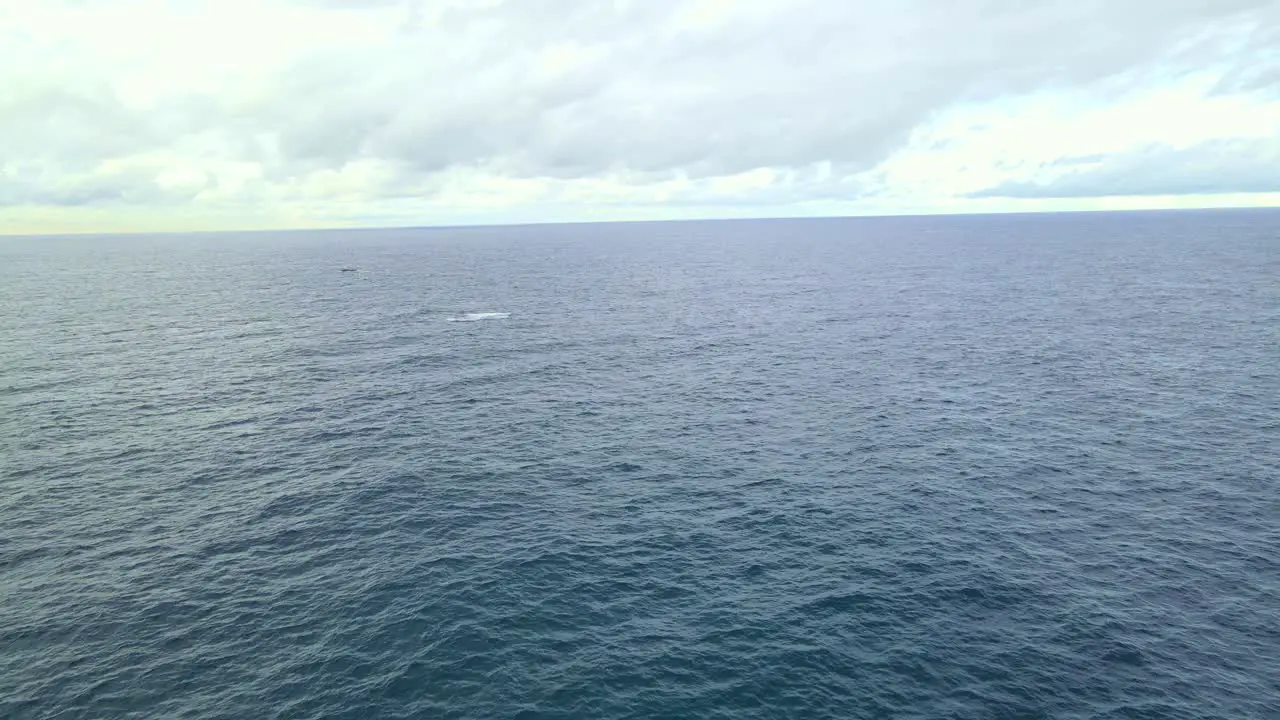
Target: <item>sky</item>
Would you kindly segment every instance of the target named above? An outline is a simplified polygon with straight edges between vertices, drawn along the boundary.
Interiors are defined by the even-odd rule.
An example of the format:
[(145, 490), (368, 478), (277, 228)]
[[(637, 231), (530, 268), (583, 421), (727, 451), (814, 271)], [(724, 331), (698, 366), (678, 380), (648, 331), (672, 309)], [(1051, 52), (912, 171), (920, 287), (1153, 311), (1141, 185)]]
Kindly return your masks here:
[(772, 217), (1280, 205), (1280, 0), (39, 0), (0, 0), (0, 234), (435, 225), (733, 217)]

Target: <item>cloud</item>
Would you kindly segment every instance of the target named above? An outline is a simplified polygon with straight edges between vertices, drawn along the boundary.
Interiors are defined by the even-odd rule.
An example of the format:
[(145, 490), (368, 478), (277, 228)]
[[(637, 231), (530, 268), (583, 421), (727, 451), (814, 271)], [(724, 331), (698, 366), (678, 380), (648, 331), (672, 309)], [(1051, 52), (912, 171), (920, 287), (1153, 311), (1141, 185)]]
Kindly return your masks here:
[(1232, 18), (1231, 9), (1247, 10), (1249, 3), (1166, 2), (1159, 17), (1089, 2), (1018, 4), (1004, 2), (932, 3), (897, 0), (853, 5), (818, 2), (701, 3), (720, 11), (690, 12), (686, 3), (578, 4), (528, 0), (454, 12), (427, 29), (377, 47), (303, 62), (279, 76), (262, 114), (282, 121), (275, 125), (287, 156), (335, 163), (364, 155), (400, 161), (426, 173), (457, 165), (489, 163), (504, 172), (526, 175), (580, 175), (620, 168), (648, 172), (677, 169), (700, 176), (827, 161), (861, 170), (888, 156), (921, 123), (947, 107), (1055, 86), (1087, 83), (1152, 62), (1198, 31), (1207, 17)]
[(1217, 89), (1222, 93), (1260, 92), (1268, 94), (1273, 98), (1280, 95), (1280, 3), (1271, 2), (1265, 4), (1254, 12), (1247, 15), (1240, 23), (1240, 32), (1229, 39), (1230, 45), (1225, 49), (1231, 54), (1246, 61), (1231, 64), (1225, 69)]
[(1149, 146), (1113, 155), (1062, 159), (1048, 169), (1049, 180), (1012, 181), (974, 193), (974, 197), (1027, 198), (1077, 198), (1154, 195), (1203, 195), (1253, 193), (1280, 193), (1280, 143), (1261, 141), (1218, 140), (1185, 148), (1174, 148), (1162, 145)]
[[(1010, 158), (1028, 153), (1012, 139), (1065, 131), (1055, 116), (1133, 107), (1163, 93), (1195, 88), (1179, 108), (1221, 97), (1271, 117), (1280, 69), (1280, 11), (1269, 0), (1045, 0), (1031, 4), (1012, 0), (863, 0), (841, 4), (817, 0), (454, 0), (450, 1), (230, 0), (176, 4), (156, 0), (0, 1), (0, 101), (0, 207), (195, 204), (223, 208), (271, 205), (341, 223), (345, 217), (431, 220), (484, 215), (509, 206), (552, 215), (632, 205), (684, 208), (756, 205), (767, 213), (807, 203), (845, 202), (847, 211), (875, 210), (886, 196), (988, 197), (1041, 183)], [(1097, 153), (1118, 167), (1137, 152), (1157, 164), (1175, 158), (1141, 148), (1152, 143), (1097, 123), (1093, 135), (1036, 162), (1039, 168)], [(1225, 154), (1274, 148), (1278, 140), (1252, 137), (1248, 148), (1220, 136), (1224, 131), (1206, 127), (1172, 145), (1212, 141)], [(1246, 173), (1247, 164), (1224, 162), (1219, 171)], [(1151, 177), (1148, 194), (1166, 186), (1165, 178)], [(1241, 174), (1237, 187), (1263, 186)], [(1072, 197), (1091, 197), (1084, 185)]]

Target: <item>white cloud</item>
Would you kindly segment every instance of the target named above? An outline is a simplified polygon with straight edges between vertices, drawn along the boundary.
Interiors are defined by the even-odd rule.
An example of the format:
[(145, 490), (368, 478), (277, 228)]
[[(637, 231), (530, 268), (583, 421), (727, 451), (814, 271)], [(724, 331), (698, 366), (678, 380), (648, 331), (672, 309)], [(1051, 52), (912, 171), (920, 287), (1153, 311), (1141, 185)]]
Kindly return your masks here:
[(1280, 5), (1272, 0), (1046, 0), (1032, 4), (1006, 0), (858, 0), (701, 0), (345, 2), (338, 0), (61, 0), (0, 0), (0, 232), (102, 223), (113, 229), (178, 217), (176, 229), (264, 224), (361, 224), (1013, 209), (1056, 196), (1083, 208), (1115, 203), (1117, 194), (1158, 204), (1184, 193), (1190, 201), (1264, 202), (1280, 185), (1256, 160), (1274, 157), (1280, 140)]

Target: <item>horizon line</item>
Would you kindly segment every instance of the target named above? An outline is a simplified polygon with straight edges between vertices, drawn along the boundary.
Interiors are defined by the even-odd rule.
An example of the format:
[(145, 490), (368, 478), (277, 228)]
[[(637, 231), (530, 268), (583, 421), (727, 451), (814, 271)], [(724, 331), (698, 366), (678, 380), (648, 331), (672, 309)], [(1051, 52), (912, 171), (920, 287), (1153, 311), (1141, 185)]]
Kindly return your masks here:
[(680, 223), (819, 221), (904, 219), (1005, 216), (1036, 216), (1104, 214), (1208, 213), (1219, 212), (1280, 211), (1280, 206), (1220, 206), (1216, 207), (1148, 208), (1094, 208), (1039, 210), (995, 210), (940, 212), (886, 213), (847, 215), (774, 216), (756, 217), (698, 217), (655, 219), (580, 220), (534, 220), (518, 222), (485, 222), (430, 225), (364, 225), (316, 227), (257, 228), (210, 230), (77, 231), (59, 232), (13, 233), (0, 232), (0, 240), (11, 239), (164, 236), (188, 236), (307, 233), (402, 231), (425, 231), (594, 225), (624, 225)]

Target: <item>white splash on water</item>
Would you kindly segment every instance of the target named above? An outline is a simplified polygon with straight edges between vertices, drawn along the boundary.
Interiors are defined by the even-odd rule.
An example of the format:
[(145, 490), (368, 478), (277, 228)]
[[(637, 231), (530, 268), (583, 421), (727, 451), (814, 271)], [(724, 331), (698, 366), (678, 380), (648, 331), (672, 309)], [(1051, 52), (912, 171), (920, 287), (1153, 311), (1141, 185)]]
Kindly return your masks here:
[(505, 319), (509, 317), (511, 313), (505, 312), (475, 312), (471, 313), (466, 313), (459, 316), (449, 317), (445, 321), (454, 322), (473, 322), (485, 320)]

